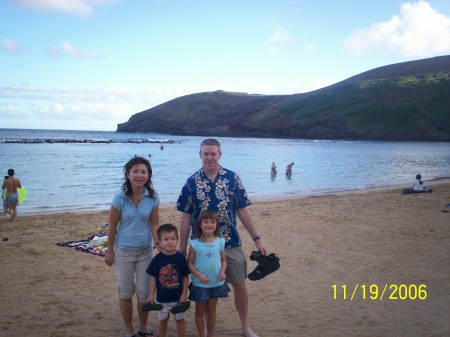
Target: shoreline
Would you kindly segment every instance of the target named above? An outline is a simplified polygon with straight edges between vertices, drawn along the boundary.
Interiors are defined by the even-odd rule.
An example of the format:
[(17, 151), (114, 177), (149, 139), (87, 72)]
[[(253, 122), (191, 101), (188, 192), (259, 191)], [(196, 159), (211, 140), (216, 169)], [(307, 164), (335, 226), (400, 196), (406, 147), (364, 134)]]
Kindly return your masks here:
[[(373, 191), (390, 190), (394, 190), (399, 189), (401, 191), (409, 186), (397, 184), (393, 185), (385, 185), (361, 188), (362, 189), (351, 189), (332, 192), (315, 193), (308, 195), (275, 196), (268, 198), (254, 196), (250, 198), (252, 204), (261, 202), (280, 201), (294, 199), (301, 199), (306, 198), (336, 195), (336, 196), (350, 194), (359, 194)], [(75, 211), (65, 210), (49, 212), (41, 212), (20, 214), (20, 204), (18, 207), (19, 216), (24, 217), (45, 215), (68, 214), (93, 214), (105, 212), (109, 212), (109, 208), (101, 209), (85, 210)], [(450, 183), (450, 176), (448, 177), (443, 177), (427, 180), (426, 185), (433, 186), (442, 183)], [(164, 202), (160, 204), (160, 208), (168, 208), (170, 207), (175, 208), (177, 202)], [(3, 213), (0, 215), (0, 219), (4, 218)]]

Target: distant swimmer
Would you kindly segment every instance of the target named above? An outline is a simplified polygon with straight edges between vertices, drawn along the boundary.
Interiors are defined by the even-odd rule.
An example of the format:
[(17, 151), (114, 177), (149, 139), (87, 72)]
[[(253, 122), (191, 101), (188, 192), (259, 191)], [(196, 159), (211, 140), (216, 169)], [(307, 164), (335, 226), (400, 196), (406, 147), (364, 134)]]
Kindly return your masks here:
[(160, 149), (163, 150), (164, 148), (164, 143), (161, 142), (160, 145)]
[(277, 167), (275, 163), (273, 161), (271, 168), (271, 173), (272, 175), (276, 175), (277, 173), (276, 169)]
[(294, 164), (294, 162), (291, 163), (286, 166), (286, 173), (284, 173), (288, 176), (292, 175), (292, 167)]

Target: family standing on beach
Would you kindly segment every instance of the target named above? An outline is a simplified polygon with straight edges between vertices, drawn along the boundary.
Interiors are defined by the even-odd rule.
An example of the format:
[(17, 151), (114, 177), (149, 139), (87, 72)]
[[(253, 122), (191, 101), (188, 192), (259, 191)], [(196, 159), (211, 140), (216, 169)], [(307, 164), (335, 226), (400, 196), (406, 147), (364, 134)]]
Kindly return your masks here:
[[(125, 328), (126, 337), (136, 337), (132, 323), (133, 311), (133, 296), (136, 296), (139, 321), (137, 336), (153, 336), (153, 331), (148, 328), (148, 312), (154, 310), (158, 311), (159, 327), (159, 337), (166, 337), (170, 312), (175, 316), (178, 337), (185, 336), (184, 318), (190, 303), (188, 299), (195, 302), (195, 322), (200, 337), (213, 337), (216, 321), (216, 308), (219, 298), (228, 297), (230, 283), (234, 292), (235, 304), (244, 335), (248, 337), (259, 337), (251, 329), (249, 323), (249, 301), (245, 282), (247, 277), (247, 263), (237, 225), (238, 217), (252, 239), (258, 252), (264, 257), (267, 253), (247, 207), (251, 204), (239, 176), (234, 172), (221, 166), (219, 162), (222, 155), (220, 144), (216, 139), (204, 139), (200, 146), (201, 169), (188, 178), (183, 187), (177, 202), (177, 208), (181, 213), (179, 238), (177, 228), (170, 224), (159, 225), (159, 197), (152, 184), (152, 169), (149, 161), (141, 157), (132, 158), (124, 167), (125, 183), (113, 199), (109, 220), (108, 250), (104, 261), (109, 267), (114, 265), (117, 275), (119, 306)], [(153, 249), (157, 249), (157, 255), (153, 258)], [(188, 276), (193, 280), (188, 287)]]

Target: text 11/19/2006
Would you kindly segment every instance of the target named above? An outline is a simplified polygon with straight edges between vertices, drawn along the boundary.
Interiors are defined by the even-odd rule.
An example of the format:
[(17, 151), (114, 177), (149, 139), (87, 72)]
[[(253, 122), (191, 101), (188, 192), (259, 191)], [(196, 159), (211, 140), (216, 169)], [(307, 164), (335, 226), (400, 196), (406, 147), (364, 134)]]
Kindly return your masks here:
[(423, 300), (427, 299), (427, 292), (425, 284), (415, 285), (417, 284), (385, 284), (381, 286), (374, 284), (369, 285), (356, 283), (353, 287), (349, 287), (345, 284), (339, 286), (335, 284), (332, 285), (333, 293), (333, 299), (336, 300), (342, 299), (343, 300), (350, 300), (350, 301), (358, 299), (367, 300), (381, 300), (385, 299), (392, 300)]

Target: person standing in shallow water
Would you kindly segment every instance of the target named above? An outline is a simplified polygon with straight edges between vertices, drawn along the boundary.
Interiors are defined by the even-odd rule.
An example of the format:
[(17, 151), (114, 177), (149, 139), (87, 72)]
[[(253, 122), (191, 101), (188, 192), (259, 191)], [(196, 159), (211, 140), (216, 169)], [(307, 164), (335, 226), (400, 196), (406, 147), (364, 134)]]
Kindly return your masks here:
[(177, 202), (177, 209), (182, 212), (180, 223), (180, 252), (186, 254), (189, 233), (194, 231), (200, 212), (207, 209), (213, 209), (217, 214), (220, 221), (220, 236), (225, 238), (225, 250), (227, 259), (226, 282), (232, 285), (234, 292), (235, 305), (240, 319), (243, 332), (246, 337), (258, 337), (249, 327), (248, 296), (245, 280), (247, 276), (247, 263), (237, 226), (237, 215), (253, 240), (257, 250), (266, 256), (266, 250), (258, 233), (247, 208), (250, 203), (245, 189), (238, 175), (232, 171), (224, 168), (219, 163), (222, 154), (219, 141), (211, 138), (202, 141), (199, 154), (203, 164), (201, 169), (188, 178), (183, 187)]
[(14, 169), (8, 169), (8, 179), (5, 179), (2, 185), (2, 194), (4, 189), (6, 189), (7, 193), (4, 204), (4, 212), (10, 215), (12, 222), (17, 217), (18, 195), (18, 188), (22, 187), (20, 180), (14, 177), (15, 172)]
[(272, 175), (276, 175), (277, 173), (276, 169), (277, 167), (275, 163), (273, 161), (271, 168), (271, 173)]
[(286, 166), (286, 173), (284, 173), (288, 176), (291, 176), (292, 174), (292, 167), (294, 164), (294, 162), (291, 163)]
[(108, 251), (105, 257), (105, 263), (109, 266), (114, 265), (117, 275), (119, 302), (120, 310), (125, 327), (126, 333), (125, 337), (136, 337), (133, 326), (133, 295), (137, 296), (137, 308), (140, 324), (137, 336), (153, 336), (153, 332), (147, 328), (148, 312), (141, 310), (143, 304), (147, 303), (150, 290), (150, 276), (145, 272), (153, 257), (152, 240), (157, 240), (157, 229), (159, 225), (159, 209), (160, 199), (152, 184), (152, 169), (149, 161), (141, 157), (133, 157), (124, 167), (125, 181), (120, 192), (116, 194), (112, 202), (108, 225)]

